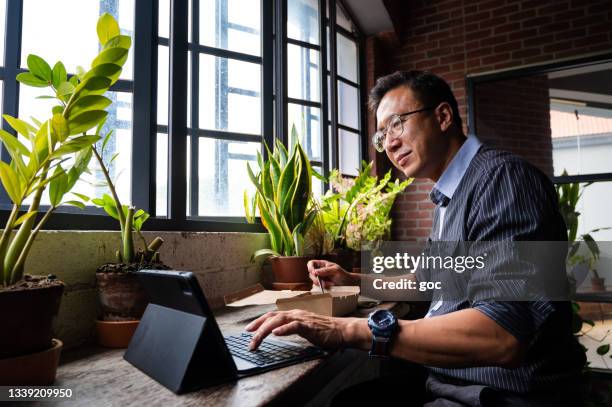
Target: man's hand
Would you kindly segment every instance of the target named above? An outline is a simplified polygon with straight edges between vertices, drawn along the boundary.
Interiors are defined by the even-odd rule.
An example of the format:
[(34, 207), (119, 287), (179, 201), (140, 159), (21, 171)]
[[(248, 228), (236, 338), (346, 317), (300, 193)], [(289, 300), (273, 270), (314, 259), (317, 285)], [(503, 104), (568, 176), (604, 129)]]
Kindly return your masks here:
[(358, 285), (360, 280), (358, 274), (348, 272), (335, 263), (324, 260), (310, 260), (307, 264), (310, 279), (312, 280), (314, 285), (319, 286), (319, 276), (321, 279), (321, 283), (325, 289), (335, 285), (337, 286), (348, 285)]
[[(245, 327), (245, 331), (255, 332), (249, 346), (249, 350), (255, 350), (269, 333), (279, 336), (284, 336), (296, 334), (306, 339), (316, 346), (329, 349), (334, 349), (343, 346), (351, 346), (355, 340), (354, 334), (360, 331), (355, 326), (363, 324), (360, 318), (343, 318), (329, 317), (298, 309), (287, 311), (271, 311), (253, 321)], [(370, 332), (365, 322), (366, 334)]]

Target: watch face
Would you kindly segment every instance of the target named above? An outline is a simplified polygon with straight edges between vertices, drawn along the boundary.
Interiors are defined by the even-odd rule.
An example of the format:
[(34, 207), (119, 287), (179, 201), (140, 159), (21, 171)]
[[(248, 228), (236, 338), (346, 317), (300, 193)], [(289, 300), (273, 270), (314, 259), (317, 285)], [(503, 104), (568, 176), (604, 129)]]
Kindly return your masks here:
[(395, 318), (393, 314), (391, 312), (387, 311), (380, 311), (382, 312), (377, 312), (372, 315), (372, 320), (376, 325), (382, 329), (389, 327), (394, 322)]

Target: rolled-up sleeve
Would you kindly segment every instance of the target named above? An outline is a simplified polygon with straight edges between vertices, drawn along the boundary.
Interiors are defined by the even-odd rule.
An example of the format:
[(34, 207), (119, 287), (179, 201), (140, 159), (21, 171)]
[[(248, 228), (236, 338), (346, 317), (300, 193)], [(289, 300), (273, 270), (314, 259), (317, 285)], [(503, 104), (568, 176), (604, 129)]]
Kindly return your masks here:
[[(553, 225), (563, 225), (559, 220), (558, 206), (554, 189), (542, 175), (529, 166), (515, 162), (507, 162), (490, 172), (480, 184), (477, 201), (472, 209), (469, 221), (470, 241), (532, 241), (563, 240), (566, 231), (550, 227)], [(491, 292), (521, 292), (534, 289), (529, 280), (538, 272), (536, 267), (515, 255), (514, 251), (508, 250), (512, 255), (506, 258), (501, 257), (486, 271), (487, 276), (479, 275), (469, 282), (471, 307), (483, 313), (521, 341), (530, 341), (544, 323), (556, 309), (555, 303), (544, 296), (531, 297), (532, 301), (504, 301), (487, 294)], [(565, 269), (558, 271), (562, 279), (565, 275)]]

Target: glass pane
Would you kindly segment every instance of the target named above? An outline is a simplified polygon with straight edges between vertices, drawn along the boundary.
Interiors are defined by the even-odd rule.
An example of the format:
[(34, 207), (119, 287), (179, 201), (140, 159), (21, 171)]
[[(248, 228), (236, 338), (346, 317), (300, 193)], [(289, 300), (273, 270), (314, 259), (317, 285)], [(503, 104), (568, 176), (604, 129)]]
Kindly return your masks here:
[(342, 27), (351, 32), (353, 31), (353, 28), (352, 23), (350, 19), (347, 14), (345, 14), (341, 7), (338, 4), (336, 7), (336, 21), (338, 25)]
[(312, 101), (320, 101), (319, 78), (319, 52), (291, 44), (288, 44), (287, 48), (288, 56), (288, 97)]
[(287, 33), (288, 37), (298, 40), (315, 44), (319, 44), (319, 21), (318, 0), (287, 0)]
[(338, 89), (339, 97), (338, 101), (339, 107), (339, 122), (344, 125), (351, 127), (355, 129), (359, 129), (359, 96), (358, 89), (341, 81), (338, 81)]
[(260, 15), (261, 5), (259, 0), (200, 0), (200, 44), (223, 49), (256, 55), (260, 55)]
[(170, 14), (170, 0), (159, 0), (158, 21), (158, 36), (165, 38), (169, 38)]
[(155, 164), (156, 172), (156, 216), (167, 216), (167, 198), (168, 176), (168, 135), (163, 133), (157, 133), (156, 143), (156, 166)]
[[(76, 72), (77, 65), (88, 66), (99, 51), (99, 47), (96, 30), (96, 26), (99, 16), (106, 12), (117, 18), (123, 34), (134, 36), (134, 0), (62, 0), (46, 1), (24, 0), (23, 5), (23, 28), (21, 62), (22, 67), (27, 67), (27, 54), (35, 54), (41, 56), (52, 66), (59, 60), (63, 62), (68, 72)], [(120, 77), (126, 79), (132, 79), (133, 63), (133, 45)], [(76, 13), (79, 18), (70, 18), (66, 23), (66, 17)]]
[(609, 208), (612, 201), (612, 182), (597, 182), (585, 187), (585, 184), (581, 184), (582, 196), (578, 202), (576, 210), (580, 213), (578, 224), (578, 235), (585, 234), (595, 229), (603, 229), (596, 232), (591, 233), (593, 238), (597, 241), (612, 241), (612, 229), (605, 229), (612, 226), (612, 213)]
[[(319, 179), (313, 176), (312, 179), (312, 188), (313, 194), (317, 197), (321, 197), (323, 194), (323, 182)], [(314, 166), (311, 168), (318, 173), (322, 175), (323, 175), (323, 172), (322, 167)]]
[[(316, 161), (321, 161), (321, 152), (322, 150), (320, 128), (320, 109), (293, 104), (288, 104), (288, 128), (290, 133), (294, 124), (298, 133), (300, 142), (305, 151), (310, 159)], [(288, 138), (291, 148), (291, 138), (289, 133)]]
[(358, 66), (357, 47), (355, 42), (340, 34), (337, 34), (337, 56), (338, 74), (348, 80), (358, 83)]
[(561, 175), (565, 169), (570, 174), (588, 174), (606, 172), (612, 172), (612, 167), (610, 160), (612, 153), (612, 109), (599, 108), (573, 104), (551, 102), (550, 111), (550, 123), (552, 140), (554, 175)]
[(4, 48), (6, 24), (6, 0), (0, 0), (0, 65), (4, 65)]
[[(129, 203), (131, 199), (132, 121), (132, 94), (123, 92), (108, 92), (104, 94), (114, 102), (107, 110), (109, 113), (102, 134), (113, 129), (113, 134), (106, 146), (103, 158), (108, 164), (115, 153), (120, 153), (110, 165), (111, 178), (115, 182), (119, 198), (125, 203)], [(33, 99), (44, 93), (38, 88), (22, 86), (20, 90), (19, 117), (31, 122), (30, 117), (34, 117), (43, 122), (49, 118), (52, 104), (49, 100)], [(93, 170), (91, 175), (85, 174), (72, 191), (84, 194), (91, 197), (99, 197), (108, 192), (107, 186), (94, 185), (104, 180), (103, 176), (93, 159), (90, 166)], [(48, 191), (43, 194), (42, 204), (49, 204)], [(72, 158), (61, 165), (68, 170), (73, 162)], [(98, 145), (101, 149), (101, 140)]]
[(253, 169), (257, 168), (256, 155), (261, 148), (261, 143), (245, 142), (238, 142), (201, 137), (199, 141), (199, 154), (198, 183), (199, 187), (198, 212), (200, 216), (244, 216), (243, 196), (245, 187), (252, 197), (254, 188), (248, 177), (246, 165), (248, 161)]
[(163, 125), (168, 125), (169, 75), (169, 48), (165, 46), (158, 46), (158, 71), (157, 94), (157, 123)]
[(361, 160), (360, 149), (361, 151), (360, 144), (361, 143), (359, 134), (339, 129), (339, 161), (340, 173), (348, 175), (358, 175)]
[(261, 81), (261, 65), (207, 55), (200, 55), (199, 90), (199, 127), (204, 129), (223, 130), (242, 133), (261, 134), (261, 101), (260, 97)]

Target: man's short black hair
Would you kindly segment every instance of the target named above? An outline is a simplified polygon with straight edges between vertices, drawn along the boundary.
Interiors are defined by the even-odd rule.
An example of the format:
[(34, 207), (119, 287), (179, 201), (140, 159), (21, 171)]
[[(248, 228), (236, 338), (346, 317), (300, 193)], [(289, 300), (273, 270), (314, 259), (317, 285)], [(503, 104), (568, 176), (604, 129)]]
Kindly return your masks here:
[(375, 85), (370, 92), (369, 96), (368, 105), (372, 112), (376, 112), (381, 101), (386, 93), (400, 86), (407, 86), (414, 92), (416, 97), (420, 100), (423, 106), (436, 106), (443, 102), (447, 102), (451, 106), (454, 118), (454, 122), (459, 130), (462, 131), (462, 120), (460, 116), (457, 102), (454, 95), (449, 86), (442, 78), (428, 71), (422, 71), (412, 70), (410, 71), (398, 71), (378, 79)]

